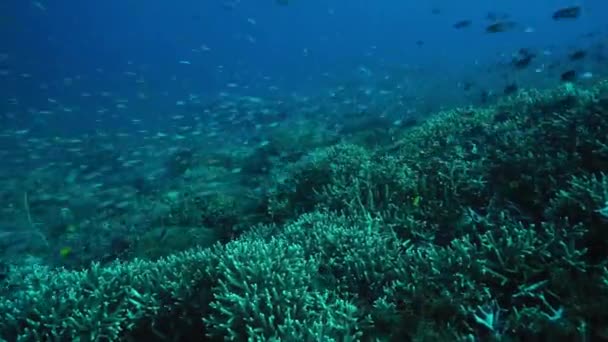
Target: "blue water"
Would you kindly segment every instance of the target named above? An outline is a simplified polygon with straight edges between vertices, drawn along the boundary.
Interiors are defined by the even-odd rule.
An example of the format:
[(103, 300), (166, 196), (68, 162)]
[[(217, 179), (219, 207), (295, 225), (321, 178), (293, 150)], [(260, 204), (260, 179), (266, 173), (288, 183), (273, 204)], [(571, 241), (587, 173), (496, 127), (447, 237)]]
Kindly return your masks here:
[[(9, 55), (8, 68), (17, 73), (28, 72), (39, 82), (51, 82), (76, 75), (93, 78), (91, 87), (115, 86), (120, 84), (120, 72), (145, 68), (150, 86), (156, 89), (166, 89), (168, 79), (175, 75), (183, 85), (207, 91), (219, 91), (227, 82), (236, 81), (264, 87), (260, 76), (268, 76), (289, 90), (313, 85), (323, 72), (331, 73), (361, 64), (373, 64), (380, 60), (412, 64), (440, 64), (443, 68), (458, 67), (463, 63), (491, 59), (498, 55), (523, 46), (573, 44), (580, 35), (589, 31), (604, 29), (608, 3), (599, 0), (577, 1), (557, 0), (536, 2), (522, 1), (436, 1), (429, 2), (399, 1), (292, 1), (286, 6), (277, 5), (274, 1), (242, 1), (230, 10), (224, 8), (221, 1), (182, 1), (178, 4), (166, 1), (83, 1), (67, 0), (59, 2), (40, 2), (44, 9), (29, 1), (11, 1), (2, 3), (2, 52)], [(498, 36), (482, 33), (484, 18), (488, 12), (508, 13), (518, 24), (535, 28), (534, 34), (523, 33), (521, 29)], [(552, 10), (571, 4), (583, 4), (585, 14), (578, 20), (570, 22), (555, 22), (551, 20)], [(471, 19), (474, 25), (468, 30), (456, 31), (450, 25), (461, 19)], [(207, 52), (193, 52), (203, 44), (212, 49)], [(190, 66), (177, 64), (179, 60), (192, 61)], [(420, 49), (414, 43), (422, 39), (426, 44)], [(223, 64), (225, 72), (219, 74), (217, 67)], [(433, 15), (432, 8), (440, 9), (441, 13)], [(102, 76), (95, 69), (104, 69)], [(248, 22), (248, 18), (255, 20), (255, 24)], [(247, 41), (251, 36), (256, 42)]]
[[(27, 130), (34, 119), (28, 113), (47, 110), (56, 114), (58, 105), (49, 106), (49, 99), (69, 109), (59, 120), (46, 120), (44, 124), (57, 130), (79, 131), (99, 127), (99, 118), (117, 99), (129, 101), (129, 112), (113, 114), (127, 120), (137, 112), (137, 117), (159, 118), (179, 110), (175, 103), (193, 98), (213, 99), (224, 92), (247, 96), (284, 97), (296, 92), (300, 95), (328, 94), (334, 88), (350, 82), (360, 87), (371, 87), (397, 77), (392, 68), (406, 74), (409, 84), (420, 84), (420, 92), (409, 97), (434, 104), (427, 109), (433, 111), (447, 106), (472, 104), (479, 95), (459, 92), (463, 82), (476, 82), (479, 88), (499, 94), (506, 83), (517, 82), (519, 87), (553, 86), (558, 83), (559, 73), (571, 67), (559, 64), (554, 70), (537, 75), (530, 69), (525, 76), (503, 66), (519, 48), (531, 48), (539, 55), (550, 52), (532, 68), (543, 67), (553, 59), (561, 63), (569, 51), (590, 46), (606, 40), (606, 26), (603, 14), (608, 12), (608, 3), (597, 0), (578, 1), (557, 0), (532, 3), (528, 1), (435, 1), (422, 3), (411, 1), (291, 1), (285, 6), (272, 1), (181, 1), (177, 4), (166, 1), (83, 1), (67, 0), (62, 2), (39, 1), (11, 1), (0, 4), (0, 88), (4, 98), (0, 103), (4, 125)], [(512, 31), (495, 34), (484, 33), (488, 13), (505, 14), (518, 25)], [(584, 13), (577, 20), (553, 21), (550, 16), (556, 9), (581, 4)], [(605, 64), (582, 61), (576, 65), (578, 73), (592, 72), (596, 78), (606, 70)], [(461, 20), (472, 20), (472, 26), (458, 31), (452, 25)], [(429, 89), (449, 96), (435, 99)], [(593, 38), (580, 38), (589, 33), (594, 33)], [(417, 70), (408, 74), (403, 70)]]

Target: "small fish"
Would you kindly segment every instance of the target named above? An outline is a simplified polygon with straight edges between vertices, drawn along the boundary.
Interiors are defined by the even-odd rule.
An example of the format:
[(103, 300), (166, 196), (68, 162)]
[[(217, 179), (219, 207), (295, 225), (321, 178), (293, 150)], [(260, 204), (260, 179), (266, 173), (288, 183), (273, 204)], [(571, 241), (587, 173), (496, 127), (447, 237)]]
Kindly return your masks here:
[(580, 60), (586, 57), (587, 53), (585, 50), (577, 50), (569, 55), (569, 59), (572, 61), (575, 61)]
[(452, 26), (456, 29), (463, 29), (471, 26), (472, 25), (472, 21), (470, 20), (462, 20), (457, 22)]
[(504, 89), (503, 90), (503, 94), (506, 95), (510, 95), (514, 93), (518, 90), (518, 87), (516, 83), (511, 83), (507, 85), (506, 85)]
[(563, 72), (560, 76), (560, 80), (563, 82), (572, 82), (576, 80), (577, 74), (575, 70), (570, 70)]
[(485, 28), (485, 32), (488, 33), (498, 33), (508, 31), (513, 29), (516, 27), (516, 23), (512, 21), (500, 21), (489, 25)]
[(238, 5), (238, 2), (240, 1), (223, 1), (221, 4), (221, 6), (224, 10), (231, 11), (235, 9)]
[(59, 255), (63, 258), (67, 258), (72, 252), (72, 248), (70, 247), (62, 247), (59, 251)]
[(415, 196), (412, 203), (414, 207), (419, 207), (421, 199), (421, 197), (419, 196)]
[(511, 63), (516, 69), (523, 69), (529, 66), (531, 62), (534, 58), (536, 55), (528, 50), (529, 49), (521, 48), (513, 59)]
[(552, 18), (553, 20), (574, 19), (578, 18), (580, 16), (581, 12), (581, 7), (579, 6), (570, 6), (572, 7), (567, 7), (559, 9), (553, 13)]

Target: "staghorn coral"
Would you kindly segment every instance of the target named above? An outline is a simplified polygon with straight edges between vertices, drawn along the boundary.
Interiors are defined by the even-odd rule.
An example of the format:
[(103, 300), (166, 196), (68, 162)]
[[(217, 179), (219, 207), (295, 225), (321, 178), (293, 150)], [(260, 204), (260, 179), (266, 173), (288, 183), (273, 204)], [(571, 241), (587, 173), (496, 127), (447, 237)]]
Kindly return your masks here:
[(284, 205), (274, 224), (258, 225), (228, 244), (178, 253), (153, 261), (135, 260), (72, 271), (36, 266), (12, 267), (0, 280), (0, 338), (10, 341), (69, 340), (136, 340), (155, 341), (218, 340), (497, 340), (588, 340), (604, 338), (608, 309), (605, 201), (606, 189), (607, 104), (600, 100), (608, 86), (601, 82), (591, 89), (563, 88), (551, 93), (523, 92), (495, 107), (444, 112), (407, 132), (396, 145), (372, 151), (346, 143), (311, 153), (290, 166), (279, 190), (270, 196)]

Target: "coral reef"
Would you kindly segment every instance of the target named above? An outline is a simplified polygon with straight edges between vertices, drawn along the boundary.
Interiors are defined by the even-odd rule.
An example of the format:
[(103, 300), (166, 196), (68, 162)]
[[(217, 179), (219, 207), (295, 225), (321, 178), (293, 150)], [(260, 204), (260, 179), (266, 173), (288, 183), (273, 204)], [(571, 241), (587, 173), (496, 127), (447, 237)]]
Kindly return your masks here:
[[(566, 86), (545, 92), (522, 91), (487, 108), (464, 108), (441, 112), (400, 132), (388, 142), (374, 146), (354, 144), (357, 139), (324, 145), (317, 142), (307, 151), (298, 150), (280, 161), (280, 146), (272, 146), (272, 157), (258, 149), (254, 158), (243, 157), (266, 187), (251, 204), (233, 192), (202, 196), (173, 193), (163, 215), (172, 228), (199, 224), (218, 229), (213, 233), (191, 232), (185, 236), (200, 235), (201, 246), (174, 253), (159, 252), (146, 259), (136, 257), (75, 269), (30, 265), (3, 266), (0, 275), (0, 339), (15, 341), (80, 340), (85, 341), (154, 341), (227, 340), (346, 341), (599, 340), (608, 338), (608, 232), (608, 82), (599, 82), (588, 89)], [(161, 230), (162, 241), (181, 240)], [(186, 169), (176, 167), (173, 173), (187, 173)], [(149, 236), (140, 243), (152, 244)]]

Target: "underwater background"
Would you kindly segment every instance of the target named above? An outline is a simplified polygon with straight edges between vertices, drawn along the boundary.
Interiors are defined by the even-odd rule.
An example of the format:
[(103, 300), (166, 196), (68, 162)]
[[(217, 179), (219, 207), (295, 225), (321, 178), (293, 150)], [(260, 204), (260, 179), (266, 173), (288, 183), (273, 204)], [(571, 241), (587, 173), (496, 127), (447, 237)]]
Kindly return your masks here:
[(26, 1), (0, 2), (0, 341), (487, 341), (608, 341), (608, 45), (607, 2), (597, 0), (505, 1), (245, 1)]

